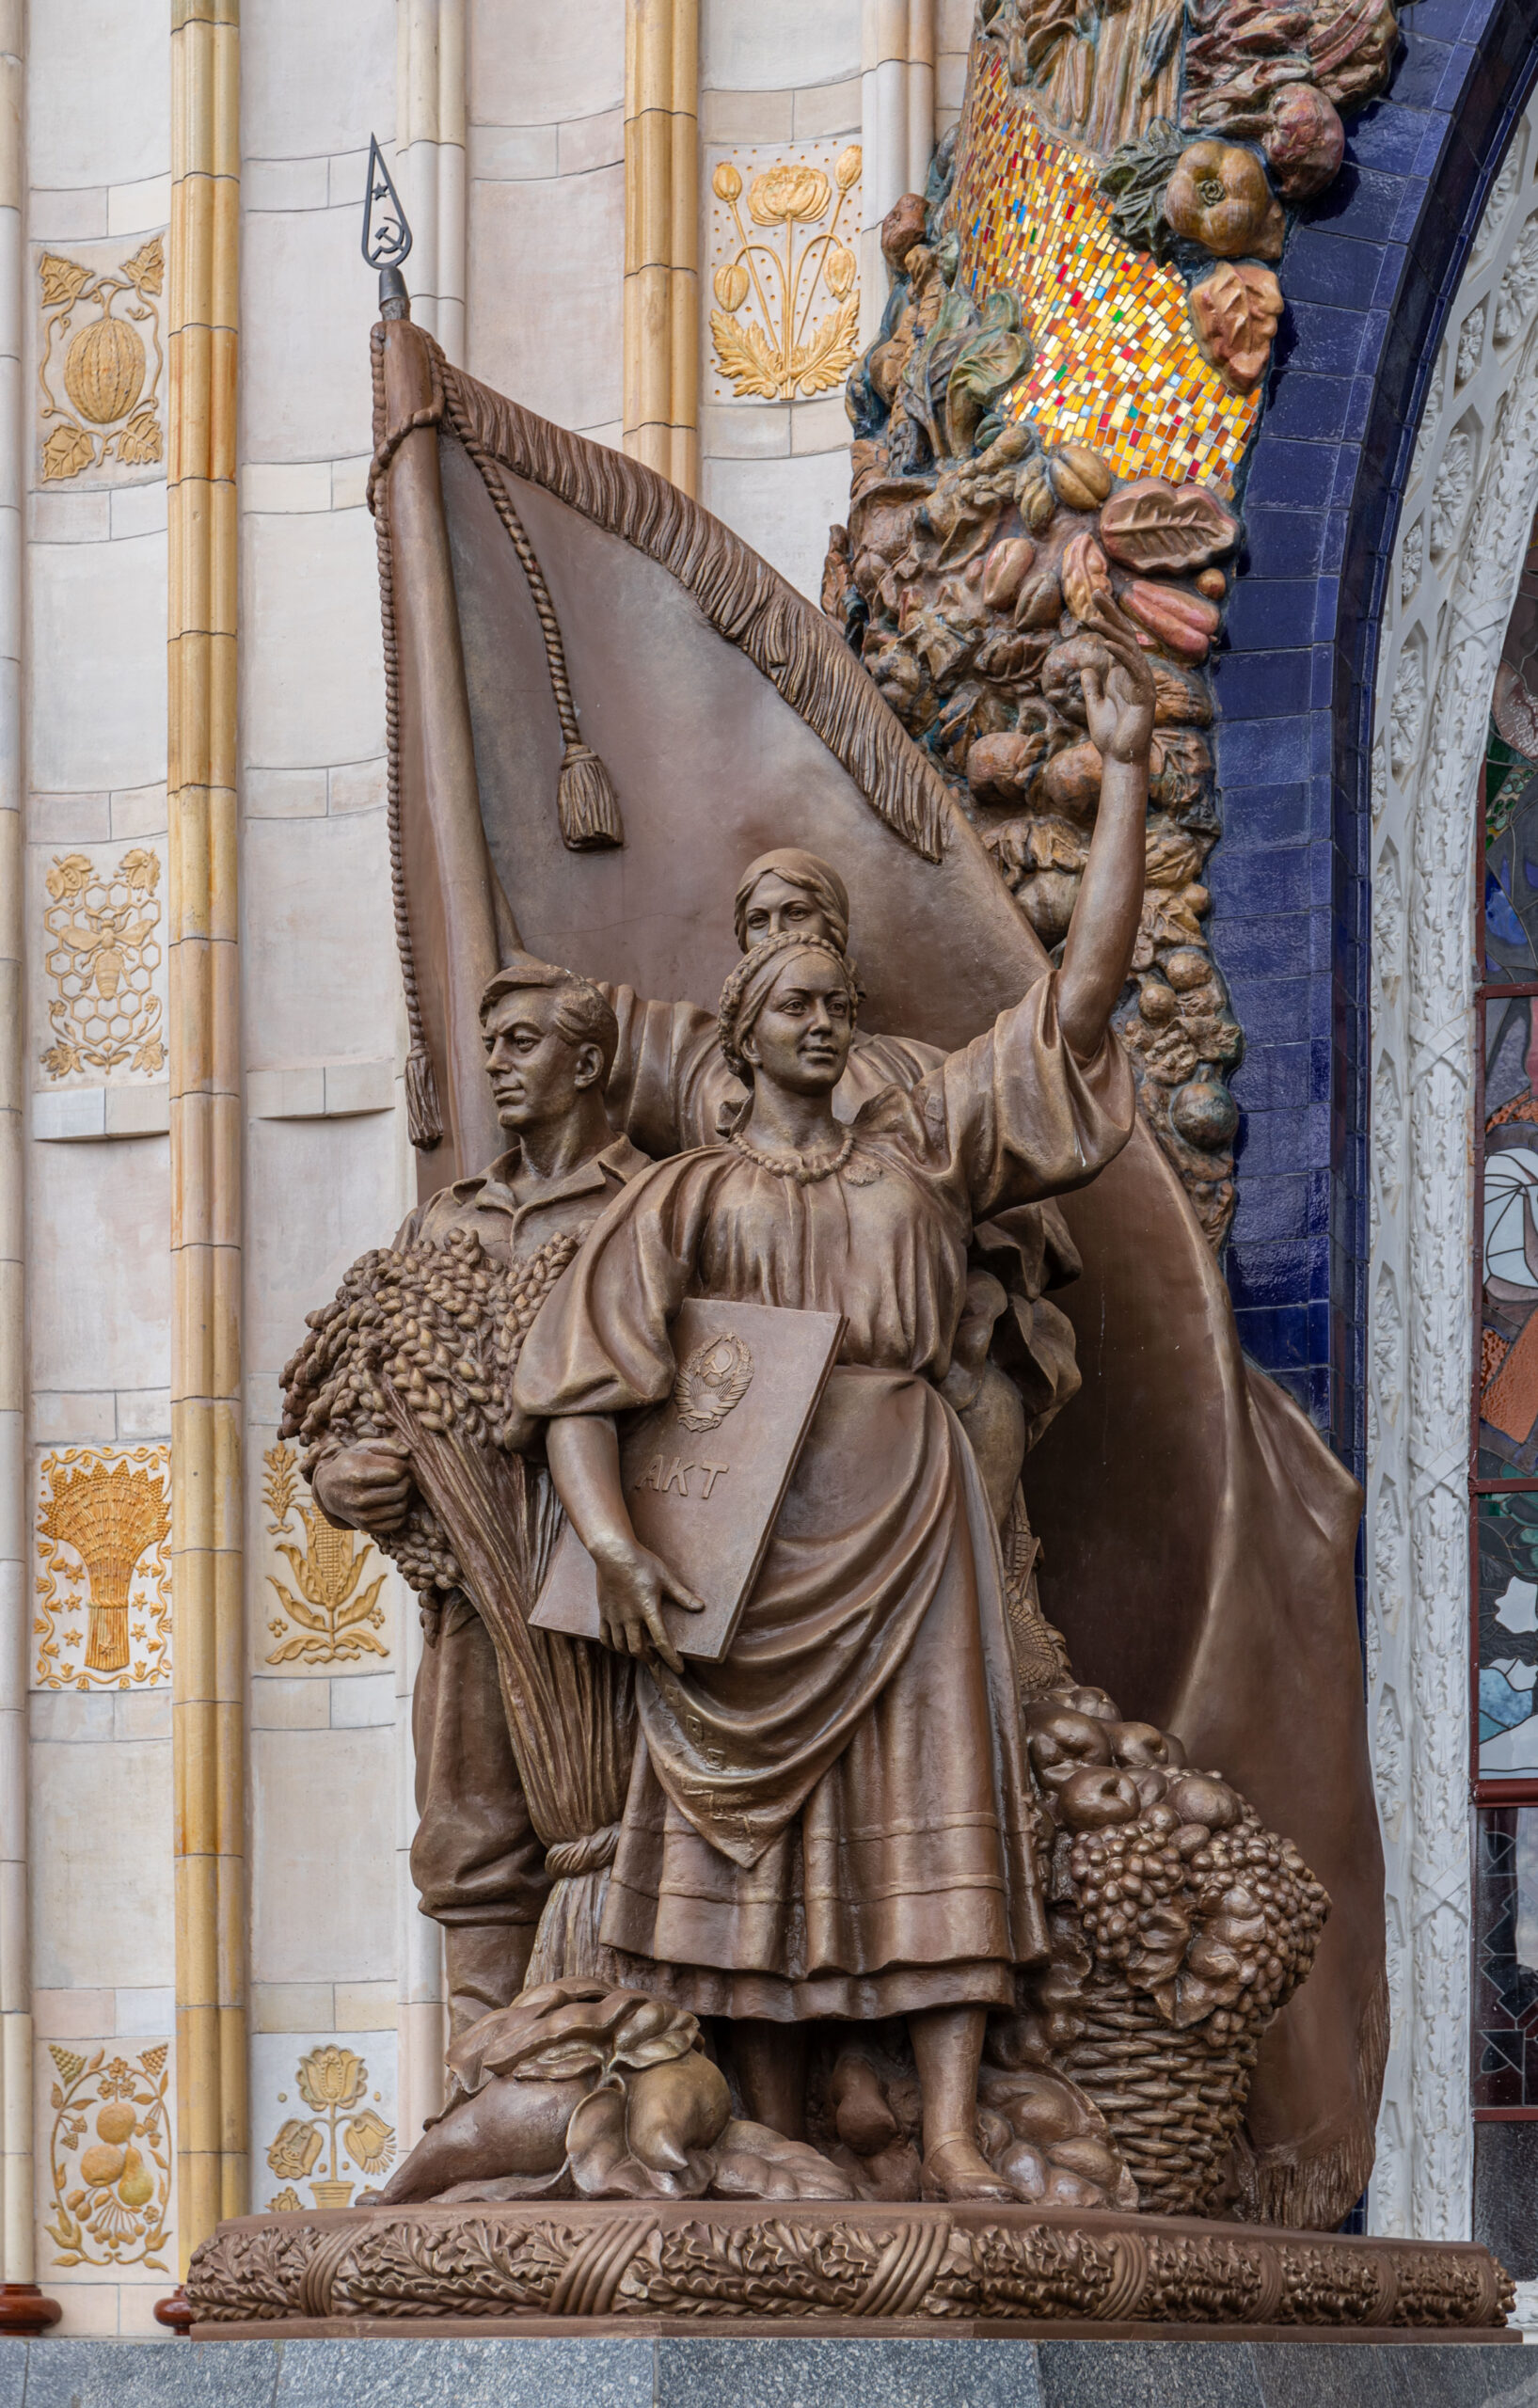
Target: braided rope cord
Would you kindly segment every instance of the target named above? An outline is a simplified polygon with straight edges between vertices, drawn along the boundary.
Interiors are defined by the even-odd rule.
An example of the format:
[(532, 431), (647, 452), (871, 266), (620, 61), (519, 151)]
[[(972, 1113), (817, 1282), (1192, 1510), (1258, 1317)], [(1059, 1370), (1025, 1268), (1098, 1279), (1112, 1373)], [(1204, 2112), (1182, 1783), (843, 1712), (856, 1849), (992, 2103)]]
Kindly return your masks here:
[(578, 719), (572, 696), (563, 637), (542, 566), (495, 462), (466, 426), (458, 422), (450, 404), (450, 420), (481, 475), (499, 517), (515, 548), (528, 582), (541, 627), (551, 688), (564, 742), (568, 747), (581, 743)]
[[(442, 1141), (443, 1127), (431, 1054), (424, 1033), (403, 858), (399, 744), (399, 672), (388, 486), (381, 483), (401, 443), (420, 426), (437, 423), (442, 412), (442, 388), (436, 354), (433, 358), (434, 402), (383, 439), (371, 466), (366, 498), (375, 519), (381, 604), (387, 720), (387, 823), (394, 927), (406, 1008), (408, 1034), (406, 1077), (409, 1132), (415, 1149), (431, 1151)], [(371, 366), (376, 423), (383, 416), (383, 325), (374, 326), (371, 340)]]

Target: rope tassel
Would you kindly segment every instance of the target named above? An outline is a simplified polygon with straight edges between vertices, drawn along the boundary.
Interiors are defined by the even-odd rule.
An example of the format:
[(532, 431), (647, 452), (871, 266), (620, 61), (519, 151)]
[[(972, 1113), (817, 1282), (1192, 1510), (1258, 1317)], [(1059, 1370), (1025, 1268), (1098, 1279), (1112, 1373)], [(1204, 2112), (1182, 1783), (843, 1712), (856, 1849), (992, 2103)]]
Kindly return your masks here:
[(441, 1110), (431, 1055), (423, 1045), (409, 1051), (405, 1065), (405, 1086), (410, 1141), (418, 1150), (433, 1150), (441, 1142), (443, 1132)]
[(611, 778), (600, 757), (581, 741), (562, 631), (544, 571), (497, 465), (468, 429), (455, 420), (454, 427), (478, 469), (524, 571), (541, 629), (552, 694), (564, 746), (558, 785), (558, 819), (563, 842), (572, 850), (590, 850), (623, 847), (624, 839), (620, 807)]
[(619, 801), (610, 777), (601, 758), (578, 738), (567, 740), (559, 776), (558, 809), (561, 832), (567, 848), (579, 850), (621, 847), (624, 841)]

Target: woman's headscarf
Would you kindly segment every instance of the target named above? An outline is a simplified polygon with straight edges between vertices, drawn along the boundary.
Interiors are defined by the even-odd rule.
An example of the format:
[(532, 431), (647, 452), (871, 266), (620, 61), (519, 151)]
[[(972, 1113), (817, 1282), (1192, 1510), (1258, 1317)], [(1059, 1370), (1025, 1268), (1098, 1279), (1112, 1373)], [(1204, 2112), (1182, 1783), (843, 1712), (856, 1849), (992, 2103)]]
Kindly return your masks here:
[(735, 928), (740, 951), (748, 951), (746, 913), (753, 889), (762, 878), (772, 873), (810, 896), (828, 920), (830, 938), (841, 954), (848, 951), (849, 911), (848, 890), (836, 871), (816, 855), (795, 847), (769, 850), (751, 863), (740, 879), (735, 897)]
[(742, 1084), (752, 1085), (753, 1071), (740, 1050), (774, 990), (788, 957), (795, 954), (815, 953), (834, 962), (842, 974), (853, 1014), (859, 1001), (859, 989), (842, 951), (829, 940), (786, 931), (769, 938), (747, 952), (726, 980), (721, 998), (719, 1026), (721, 1049), (728, 1066)]

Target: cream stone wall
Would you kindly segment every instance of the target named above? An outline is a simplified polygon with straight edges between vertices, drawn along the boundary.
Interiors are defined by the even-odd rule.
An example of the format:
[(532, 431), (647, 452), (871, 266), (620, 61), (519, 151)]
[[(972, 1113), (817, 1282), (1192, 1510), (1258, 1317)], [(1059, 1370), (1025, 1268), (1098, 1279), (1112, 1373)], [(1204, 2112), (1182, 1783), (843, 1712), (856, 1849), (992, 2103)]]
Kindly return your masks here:
[[(27, 1694), (36, 2267), (75, 2332), (143, 2331), (175, 2265), (162, 2242), (170, 2228), (169, 2115), (150, 2109), (166, 2181), (115, 2238), (93, 2210), (71, 2210), (76, 2153), (63, 2145), (61, 2117), (86, 2097), (85, 2143), (103, 2095), (65, 2078), (58, 2056), (106, 2076), (121, 2061), (146, 2099), (166, 2080), (173, 2024), (169, 1670), (135, 1639), (120, 1671), (88, 1671), (66, 1609), (54, 1625), (62, 1655), (50, 1657), (40, 1578), (74, 1569), (59, 1601), (83, 1626), (90, 1539), (42, 1554), (44, 1523), (62, 1479), (86, 1481), (109, 1513), (116, 1472), (164, 1498), (168, 1481), (169, 1391), (165, 934), (166, 523), (162, 312), (169, 163), (168, 89), (162, 45), (146, 45), (139, 13), (88, 0), (27, 11), (24, 230), (19, 264), (23, 375), (8, 396), (24, 491), (25, 996), (18, 1014), (29, 1132), (25, 1176), (29, 1516), (35, 1517), (31, 1591), (15, 1611)], [(123, 332), (91, 339), (109, 314)], [(161, 2052), (153, 2083), (139, 2060)]]
[[(238, 28), (239, 154), (212, 121), (181, 126), (176, 174), (238, 190), (238, 307), (172, 290), (171, 24), (163, 0), (0, 0), (0, 2258), (7, 2280), (40, 2279), (65, 2308), (64, 2333), (146, 2333), (194, 2231), (179, 2210), (177, 2148), (196, 2220), (249, 2157), (250, 2202), (332, 2199), (377, 2179), (441, 2099), (444, 2016), (438, 1934), (415, 1909), (410, 1692), (421, 1643), (414, 1602), (373, 1546), (323, 1528), (277, 1432), (281, 1366), (353, 1257), (390, 1235), (416, 1192), (402, 1092), (405, 1037), (388, 870), (383, 681), (373, 526), (367, 509), (374, 280), (357, 253), (369, 142), (377, 134), (412, 220), (414, 314), (479, 375), (565, 425), (619, 445), (625, 409), (626, 0), (246, 0)], [(880, 222), (959, 106), (969, 8), (957, 0), (702, 0), (681, 87), (699, 94), (698, 454), (702, 498), (809, 594), (848, 491), (844, 357), (880, 318)], [(242, 1454), (233, 1537), (173, 1539), (170, 1515), (198, 1404), (172, 1446), (172, 1326), (207, 1256), (239, 1244)], [(239, 1217), (213, 1239), (172, 1228), (170, 1112), (202, 1104), (189, 987), (173, 973), (173, 868), (182, 944), (198, 945), (196, 873), (221, 910), (240, 988), (219, 1039), (240, 1088)], [(803, 282), (792, 326), (745, 311), (787, 355), (769, 391), (741, 390), (712, 328), (715, 275), (739, 253), (738, 220), (712, 186), (716, 171), (825, 179), (824, 269)], [(168, 578), (167, 451), (197, 436), (195, 347), (174, 390), (169, 344), (208, 324), (237, 326), (236, 559), (230, 594), (204, 618), (187, 581), (225, 559), (191, 549)], [(221, 607), (236, 616), (238, 859), (217, 860), (219, 770), (201, 726), (168, 765), (166, 633), (216, 644)], [(245, 1530), (240, 1660), (195, 1674), (173, 1741), (173, 1558), (203, 1548), (199, 1580)], [(245, 1789), (217, 1840), (186, 1840), (180, 1925), (172, 1769), (217, 1793), (196, 1752), (237, 1693)], [(176, 2014), (204, 1999), (247, 2064), (226, 2067), (209, 2131), (178, 2131)], [(198, 863), (168, 836), (167, 768), (207, 803)], [(113, 2183), (83, 2184), (78, 2160), (130, 2107), (135, 2129)], [(121, 1617), (104, 1603), (95, 1531), (139, 1547)], [(244, 1845), (246, 1893), (234, 1932), (214, 1926), (207, 1850), (236, 1882)], [(197, 0), (176, 21), (223, 40), (233, 0)], [(219, 482), (218, 428), (175, 473)], [(197, 1192), (197, 1116), (178, 1122), (185, 1193)], [(188, 1569), (182, 1640), (208, 1633)], [(823, 343), (811, 373), (788, 373), (796, 343)], [(184, 668), (181, 708), (212, 708)]]
[(617, 445), (623, 416), (621, 318), (625, 248), (624, 107), (625, 0), (595, 0), (584, 8), (553, 8), (545, 0), (468, 0), (468, 249), (466, 364), (473, 373), (563, 425)]
[(425, 1952), (415, 1996), (397, 1978), (401, 1866), (394, 1846), (401, 1588), (373, 1547), (324, 1527), (278, 1434), (278, 1375), (313, 1304), (328, 1295), (354, 1257), (392, 1233), (415, 1190), (399, 1099), (404, 1035), (388, 893), (383, 679), (374, 533), (364, 498), (372, 427), (369, 341), (377, 293), (357, 251), (369, 140), (375, 133), (394, 154), (404, 41), (393, 9), (372, 0), (320, 10), (293, 1), (248, 11), (243, 27), (240, 458), (241, 932), (246, 1211), (244, 1338), (251, 2200), (315, 2203), (315, 2181), (357, 2187), (368, 2177), (338, 2131), (313, 2124), (298, 2071), (318, 2051), (370, 2069), (395, 2146), (396, 2021), (439, 1995), (435, 1954)]

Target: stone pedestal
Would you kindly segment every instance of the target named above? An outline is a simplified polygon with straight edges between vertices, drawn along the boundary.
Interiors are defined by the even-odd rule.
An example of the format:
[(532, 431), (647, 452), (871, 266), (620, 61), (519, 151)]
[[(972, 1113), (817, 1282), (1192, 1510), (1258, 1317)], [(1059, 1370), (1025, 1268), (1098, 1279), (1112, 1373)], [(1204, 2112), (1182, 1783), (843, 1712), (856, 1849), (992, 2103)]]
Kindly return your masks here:
[(1512, 2285), (1487, 2251), (1472, 2243), (1410, 2243), (1181, 2219), (997, 2205), (775, 2204), (654, 2200), (489, 2203), (252, 2216), (226, 2223), (195, 2255), (187, 2281), (195, 2339), (373, 2337), (411, 2330), (442, 2336), (774, 2335), (1190, 2337), (1238, 2328), (1273, 2337), (1501, 2333)]
[(1520, 2408), (1531, 2396), (1535, 2361), (1488, 2337), (1453, 2345), (1435, 2337), (1366, 2339), (1356, 2344), (1210, 2340), (1205, 2343), (938, 2338), (711, 2338), (264, 2340), (218, 2344), (46, 2340), (0, 2348), (0, 2408)]

